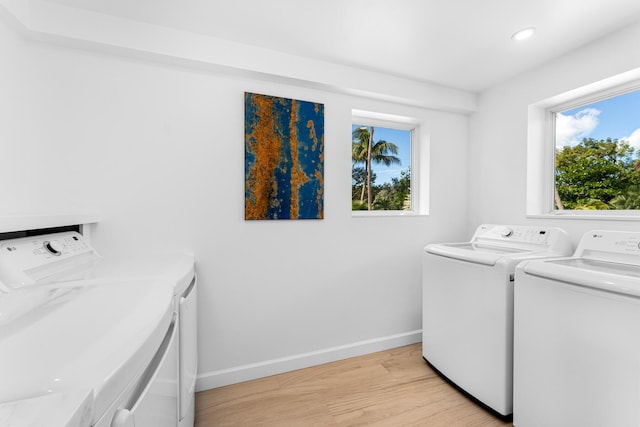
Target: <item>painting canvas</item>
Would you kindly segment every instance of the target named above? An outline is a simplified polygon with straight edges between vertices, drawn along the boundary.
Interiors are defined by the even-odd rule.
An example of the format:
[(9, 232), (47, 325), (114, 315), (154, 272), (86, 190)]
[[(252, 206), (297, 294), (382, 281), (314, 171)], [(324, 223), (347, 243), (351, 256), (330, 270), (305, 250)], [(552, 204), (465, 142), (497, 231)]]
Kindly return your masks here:
[(245, 220), (306, 219), (322, 219), (324, 214), (324, 104), (245, 92)]

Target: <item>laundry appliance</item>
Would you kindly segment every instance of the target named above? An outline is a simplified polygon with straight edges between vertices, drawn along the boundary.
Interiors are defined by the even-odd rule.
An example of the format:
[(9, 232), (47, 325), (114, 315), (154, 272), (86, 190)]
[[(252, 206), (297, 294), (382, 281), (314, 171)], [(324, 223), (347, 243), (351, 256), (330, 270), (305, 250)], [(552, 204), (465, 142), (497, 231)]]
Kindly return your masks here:
[(193, 426), (193, 394), (195, 379), (195, 278), (193, 256), (177, 255), (151, 259), (135, 264), (131, 257), (124, 261), (102, 258), (83, 236), (75, 231), (5, 240), (0, 242), (0, 395), (0, 425), (22, 426), (51, 425), (73, 427), (146, 427)]
[(633, 232), (596, 230), (583, 235), (573, 256), (564, 259), (526, 262), (517, 267), (514, 297), (515, 320), (514, 341), (514, 425), (518, 427), (557, 426), (592, 426), (621, 427), (640, 426), (640, 232)]
[(523, 260), (556, 256), (567, 256), (573, 253), (569, 237), (562, 229), (551, 227), (515, 226), (485, 224), (478, 227), (469, 242), (430, 244), (425, 247), (423, 253), (423, 357), (438, 373), (486, 408), (503, 417), (509, 417), (513, 410), (512, 390), (513, 342), (513, 300), (514, 274), (516, 265)]
[(177, 330), (178, 352), (178, 372), (179, 404), (178, 409), (179, 427), (190, 427), (194, 426), (195, 404), (195, 391), (197, 371), (197, 276), (194, 269), (194, 258), (190, 255), (178, 253), (161, 253), (151, 256), (144, 255), (121, 257), (105, 257), (100, 260), (91, 271), (91, 277), (96, 277), (104, 279), (115, 279), (122, 278), (151, 280), (158, 279), (170, 280), (174, 285), (174, 296), (175, 310), (178, 317)]

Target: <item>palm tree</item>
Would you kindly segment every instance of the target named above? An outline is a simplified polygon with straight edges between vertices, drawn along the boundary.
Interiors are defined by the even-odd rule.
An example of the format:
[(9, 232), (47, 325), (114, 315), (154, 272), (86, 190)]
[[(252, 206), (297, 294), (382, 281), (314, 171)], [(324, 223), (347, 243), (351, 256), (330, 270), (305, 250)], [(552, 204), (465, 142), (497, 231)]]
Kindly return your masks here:
[(366, 174), (366, 180), (362, 187), (361, 202), (364, 202), (364, 191), (366, 186), (367, 192), (367, 202), (368, 210), (372, 210), (372, 191), (371, 186), (372, 162), (379, 164), (381, 163), (387, 166), (394, 164), (401, 164), (400, 159), (394, 155), (398, 154), (398, 146), (394, 143), (381, 140), (373, 143), (374, 127), (369, 127), (361, 126), (353, 131), (352, 150), (352, 160), (354, 166), (359, 163), (364, 163)]

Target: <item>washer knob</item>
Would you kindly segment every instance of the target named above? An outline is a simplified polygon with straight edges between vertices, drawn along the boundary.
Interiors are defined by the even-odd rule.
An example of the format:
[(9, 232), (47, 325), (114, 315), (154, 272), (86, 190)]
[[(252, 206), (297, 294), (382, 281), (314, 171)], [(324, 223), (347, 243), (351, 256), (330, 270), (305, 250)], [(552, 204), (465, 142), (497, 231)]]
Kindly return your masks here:
[(513, 230), (511, 229), (506, 229), (501, 233), (502, 237), (509, 237), (513, 234)]
[(42, 243), (44, 244), (43, 245), (46, 250), (53, 255), (58, 256), (62, 255), (62, 250), (64, 249), (63, 245), (56, 241), (46, 241)]

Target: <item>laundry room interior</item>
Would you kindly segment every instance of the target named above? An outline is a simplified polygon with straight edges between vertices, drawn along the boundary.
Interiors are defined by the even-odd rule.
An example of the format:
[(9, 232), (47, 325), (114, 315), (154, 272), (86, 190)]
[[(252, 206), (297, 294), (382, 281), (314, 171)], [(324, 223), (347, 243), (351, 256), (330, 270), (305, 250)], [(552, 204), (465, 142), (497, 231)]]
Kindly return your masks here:
[[(423, 334), (423, 248), (430, 243), (468, 241), (480, 224), (561, 228), (574, 249), (589, 230), (638, 231), (639, 210), (616, 216), (603, 211), (559, 214), (542, 201), (551, 169), (540, 149), (539, 109), (600, 90), (640, 81), (640, 3), (622, 0), (516, 2), (492, 0), (481, 6), (471, 1), (425, 2), (432, 16), (414, 17), (419, 1), (334, 1), (309, 4), (287, 0), (220, 2), (124, 2), (60, 0), (0, 0), (0, 106), (1, 184), (0, 225), (23, 219), (74, 216), (89, 218), (91, 244), (102, 257), (171, 253), (192, 254), (198, 279), (197, 392), (422, 342)], [(320, 219), (245, 220), (245, 93), (254, 93), (318, 103), (324, 105), (323, 214)], [(417, 204), (409, 214), (354, 213), (350, 205), (352, 158), (349, 152), (355, 116), (386, 122), (398, 117), (418, 127), (420, 156), (412, 166)], [(417, 25), (443, 27), (442, 20), (491, 34), (482, 40), (496, 44), (464, 49), (464, 38), (474, 38), (469, 28), (420, 45), (404, 41), (427, 31)], [(305, 26), (311, 41), (352, 34), (343, 44), (354, 50), (352, 59), (332, 55), (314, 45), (305, 51)], [(514, 42), (510, 35), (527, 26), (538, 27), (530, 41)], [(435, 74), (416, 78), (413, 70), (431, 62)], [(407, 72), (396, 73), (384, 63), (403, 61)], [(366, 56), (379, 57), (378, 62), (358, 63)], [(375, 42), (355, 52), (368, 36)], [(428, 45), (428, 53), (410, 50)], [(236, 28), (227, 38), (223, 28)], [(288, 31), (288, 15), (296, 22)]]

